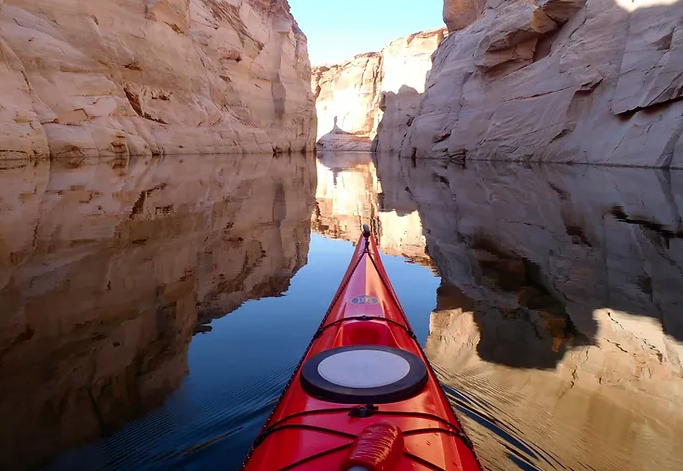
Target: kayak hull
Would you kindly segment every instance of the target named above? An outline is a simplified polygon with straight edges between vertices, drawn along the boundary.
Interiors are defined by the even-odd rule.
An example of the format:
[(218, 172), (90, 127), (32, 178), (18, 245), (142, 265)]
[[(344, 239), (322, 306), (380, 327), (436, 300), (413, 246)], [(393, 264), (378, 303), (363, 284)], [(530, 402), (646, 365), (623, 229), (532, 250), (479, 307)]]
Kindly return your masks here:
[[(343, 471), (363, 432), (375, 424), (389, 424), (399, 430), (401, 450), (391, 462), (391, 471), (450, 470), (482, 470), (471, 443), (461, 427), (409, 324), (383, 266), (373, 237), (366, 232), (359, 240), (346, 273), (329, 309), (281, 397), (247, 456), (242, 467), (244, 471), (326, 470)], [(358, 362), (344, 371), (331, 357)], [(399, 379), (387, 386), (377, 384), (385, 377), (392, 381), (394, 376)], [(377, 370), (372, 370), (374, 357), (380, 362)], [(359, 355), (369, 355), (365, 360)]]

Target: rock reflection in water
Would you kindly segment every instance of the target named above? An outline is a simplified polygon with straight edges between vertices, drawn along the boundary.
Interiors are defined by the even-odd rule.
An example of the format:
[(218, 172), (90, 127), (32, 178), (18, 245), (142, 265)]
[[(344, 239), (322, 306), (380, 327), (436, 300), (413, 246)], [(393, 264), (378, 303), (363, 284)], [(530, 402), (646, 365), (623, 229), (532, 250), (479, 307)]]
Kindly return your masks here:
[(683, 221), (683, 173), (628, 168), (477, 164), (462, 166), (438, 160), (416, 162), (379, 154), (373, 164), (369, 156), (324, 154), (318, 165), (318, 210), (314, 217), (314, 230), (336, 237), (354, 240), (360, 219), (370, 219), (387, 242), (385, 252), (428, 258), (442, 277), (425, 349), (462, 415), (487, 468), (495, 471), (574, 469), (610, 471), (658, 469), (671, 471), (683, 469), (683, 455), (679, 437), (683, 436), (683, 414), (679, 403), (683, 393)]
[(187, 351), (193, 331), (201, 323), (236, 309), (244, 300), (282, 294), (293, 274), (306, 263), (315, 181), (313, 157), (231, 156), (191, 156), (164, 159), (71, 161), (32, 163), (6, 163), (0, 174), (0, 441), (0, 470), (22, 469), (38, 464), (64, 448), (107, 433), (162, 402), (187, 373)]
[[(459, 405), (497, 420), (496, 434), (470, 424), (486, 465), (492, 469), (597, 469), (602, 470), (683, 469), (683, 454), (677, 438), (683, 435), (683, 415), (678, 403), (683, 392), (682, 348), (683, 266), (683, 240), (670, 235), (680, 234), (681, 214), (683, 174), (641, 169), (475, 164), (465, 167), (433, 161), (402, 165), (425, 229), (428, 249), (443, 279), (426, 349), (447, 384), (481, 400)], [(614, 207), (632, 218), (649, 224), (632, 224), (615, 214)], [(511, 446), (510, 435), (524, 440), (525, 446)]]
[[(362, 223), (370, 223), (378, 236), (380, 248), (387, 254), (404, 256), (412, 261), (425, 265), (431, 265), (431, 261), (425, 253), (425, 241), (419, 216), (415, 206), (406, 190), (397, 194), (394, 190), (396, 184), (393, 180), (389, 186), (393, 193), (386, 194), (377, 176), (376, 167), (370, 154), (366, 152), (320, 152), (317, 162), (318, 183), (316, 195), (316, 207), (312, 220), (313, 230), (331, 238), (348, 240), (355, 243), (360, 235)], [(392, 209), (386, 209), (387, 202)]]

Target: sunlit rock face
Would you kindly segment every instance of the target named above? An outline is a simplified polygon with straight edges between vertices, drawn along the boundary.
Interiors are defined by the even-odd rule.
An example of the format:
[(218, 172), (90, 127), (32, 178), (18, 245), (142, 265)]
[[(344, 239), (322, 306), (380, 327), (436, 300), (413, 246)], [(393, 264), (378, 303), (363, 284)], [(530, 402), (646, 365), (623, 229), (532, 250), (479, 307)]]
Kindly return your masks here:
[[(517, 428), (512, 435), (525, 437), (527, 445), (539, 455), (530, 459), (539, 470), (552, 469), (539, 456), (558, 460), (566, 468), (581, 469), (581, 463), (589, 463), (596, 469), (682, 469), (683, 457), (675, 437), (683, 433), (679, 399), (683, 393), (683, 322), (680, 313), (683, 303), (683, 233), (681, 209), (683, 174), (659, 170), (640, 170), (620, 168), (550, 167), (468, 164), (467, 168), (445, 162), (401, 160), (395, 171), (377, 171), (385, 192), (393, 180), (407, 186), (416, 206), (426, 238), (427, 249), (443, 281), (432, 318), (426, 350), (445, 382), (464, 392), (481, 393), (480, 412)], [(504, 447), (505, 439), (470, 424), (489, 469), (520, 469)]]
[[(384, 253), (403, 256), (422, 264), (431, 265), (431, 261), (425, 252), (425, 239), (422, 233), (422, 226), (414, 204), (405, 190), (397, 190), (398, 186), (392, 183), (389, 187), (389, 192), (385, 192), (377, 176), (377, 169), (369, 153), (325, 152), (319, 154), (317, 166), (318, 182), (316, 194), (316, 207), (312, 219), (313, 230), (328, 237), (356, 242), (361, 234), (363, 224), (369, 224), (377, 235), (380, 248)], [(392, 173), (398, 171), (399, 160), (380, 161), (381, 170)]]
[(476, 20), (482, 13), (487, 4), (486, 0), (444, 0), (443, 13), (443, 18), (444, 22), (447, 26), (449, 31), (459, 30), (465, 28)]
[[(315, 96), (318, 121), (318, 148), (325, 150), (370, 150), (376, 137), (384, 134), (381, 150), (389, 150), (398, 133), (405, 134), (406, 124), (416, 109), (419, 102), (419, 95), (424, 89), (426, 76), (431, 67), (431, 55), (445, 35), (445, 28), (416, 33), (393, 41), (381, 51), (361, 54), (346, 63), (313, 67), (311, 86)], [(385, 124), (378, 130), (379, 124), (383, 119)], [(396, 147), (400, 147), (400, 138)]]
[(162, 402), (187, 372), (187, 350), (197, 324), (230, 312), (246, 300), (282, 294), (292, 276), (306, 262), (316, 179), (313, 157), (242, 157), (192, 155), (159, 159), (60, 161), (0, 169), (0, 377), (0, 469), (14, 470), (36, 465), (64, 448), (105, 433)]
[(665, 167), (683, 167), (683, 103), (679, 100), (683, 89), (680, 75), (681, 51), (683, 44), (683, 2), (623, 2), (611, 0), (524, 0), (488, 2), (484, 10), (478, 2), (445, 0), (444, 14), (452, 32), (436, 51), (426, 90), (421, 99), (419, 109), (401, 146), (401, 155), (421, 157), (447, 156), (451, 158), (500, 160), (597, 163)]
[(318, 145), (324, 150), (369, 150), (371, 140), (374, 135), (378, 122), (377, 112), (379, 109), (382, 54), (373, 52), (358, 55), (353, 59), (343, 64), (313, 67), (311, 87), (316, 99)]
[(131, 155), (300, 151), (313, 148), (315, 137), (314, 99), (310, 91), (310, 69), (306, 38), (291, 15), (287, 1), (241, 0), (102, 0), (97, 2), (10, 0), (0, 3), (0, 123), (0, 157)]

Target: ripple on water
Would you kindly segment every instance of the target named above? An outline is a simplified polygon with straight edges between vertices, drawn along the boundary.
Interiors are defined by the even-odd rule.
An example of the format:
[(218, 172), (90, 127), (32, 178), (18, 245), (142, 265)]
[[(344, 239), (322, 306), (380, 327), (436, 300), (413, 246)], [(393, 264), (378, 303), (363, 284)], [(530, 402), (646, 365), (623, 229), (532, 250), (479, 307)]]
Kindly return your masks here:
[(60, 458), (47, 469), (53, 471), (84, 469), (115, 471), (120, 470), (146, 470), (175, 468), (186, 469), (201, 469), (206, 460), (216, 464), (219, 455), (226, 455), (237, 466), (240, 459), (235, 453), (235, 448), (242, 450), (251, 440), (244, 437), (233, 438), (241, 433), (247, 436), (255, 434), (276, 402), (297, 364), (292, 362), (281, 365), (271, 373), (250, 384), (224, 384), (224, 388), (212, 389), (209, 397), (204, 397), (200, 402), (188, 404), (186, 385), (167, 400), (163, 408), (150, 414), (144, 418), (128, 425), (100, 443), (83, 448)]
[[(461, 417), (463, 424), (474, 444), (485, 468), (490, 471), (617, 470), (682, 469), (680, 456), (663, 447), (661, 455), (657, 448), (671, 438), (675, 431), (659, 426), (648, 411), (629, 408), (610, 399), (598, 396), (595, 392), (579, 387), (571, 387), (559, 397), (553, 395), (553, 380), (547, 378), (547, 372), (539, 372), (552, 387), (540, 387), (536, 378), (524, 378), (525, 373), (508, 368), (498, 377), (492, 365), (483, 364), (478, 367), (466, 367), (461, 372), (453, 373), (437, 363), (432, 361), (435, 370), (450, 401)], [(514, 386), (516, 376), (532, 388), (526, 389), (523, 384)], [(634, 453), (634, 440), (638, 450)], [(587, 415), (582, 412), (586, 409), (590, 410)]]

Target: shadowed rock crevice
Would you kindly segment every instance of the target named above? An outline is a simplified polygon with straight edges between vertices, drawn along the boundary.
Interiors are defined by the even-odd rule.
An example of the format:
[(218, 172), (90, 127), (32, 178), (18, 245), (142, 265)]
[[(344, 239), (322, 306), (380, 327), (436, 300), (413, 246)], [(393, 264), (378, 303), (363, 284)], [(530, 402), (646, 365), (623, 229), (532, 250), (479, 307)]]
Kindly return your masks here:
[(373, 140), (371, 151), (375, 152), (388, 152), (395, 153), (400, 151), (403, 140), (407, 134), (409, 126), (411, 126), (419, 105), (421, 94), (414, 88), (403, 84), (399, 89), (397, 93), (391, 92), (384, 92), (380, 101), (380, 108), (383, 113), (382, 118), (377, 127), (377, 134)]

